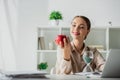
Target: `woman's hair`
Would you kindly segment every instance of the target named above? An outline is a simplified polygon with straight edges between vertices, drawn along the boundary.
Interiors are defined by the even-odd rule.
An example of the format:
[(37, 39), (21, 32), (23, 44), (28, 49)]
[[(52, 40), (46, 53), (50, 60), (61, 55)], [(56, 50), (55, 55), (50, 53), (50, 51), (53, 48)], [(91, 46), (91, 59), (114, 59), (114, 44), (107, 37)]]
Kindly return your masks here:
[(84, 19), (87, 25), (87, 27), (88, 31), (91, 27), (91, 23), (89, 19), (87, 17), (83, 16), (78, 16), (78, 15), (74, 17), (73, 20), (76, 18), (79, 18), (77, 17)]

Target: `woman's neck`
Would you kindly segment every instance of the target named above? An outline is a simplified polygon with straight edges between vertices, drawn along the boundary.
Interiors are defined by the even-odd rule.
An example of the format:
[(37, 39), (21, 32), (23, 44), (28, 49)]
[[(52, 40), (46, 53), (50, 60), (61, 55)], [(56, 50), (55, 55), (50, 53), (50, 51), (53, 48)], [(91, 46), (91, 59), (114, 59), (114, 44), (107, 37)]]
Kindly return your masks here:
[(81, 50), (83, 50), (84, 46), (84, 41), (77, 40), (73, 40), (73, 43), (75, 47), (78, 51)]

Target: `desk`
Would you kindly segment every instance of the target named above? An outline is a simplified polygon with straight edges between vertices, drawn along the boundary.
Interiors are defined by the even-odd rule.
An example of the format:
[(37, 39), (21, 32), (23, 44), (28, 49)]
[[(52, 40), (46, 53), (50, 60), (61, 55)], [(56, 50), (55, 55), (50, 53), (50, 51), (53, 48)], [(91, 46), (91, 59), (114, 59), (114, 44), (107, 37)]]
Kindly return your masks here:
[(120, 80), (120, 78), (106, 78), (94, 77), (90, 77), (77, 75), (57, 75), (53, 74), (55, 75), (47, 75), (45, 76), (49, 79), (39, 79), (35, 78), (35, 79), (34, 78), (24, 79), (13, 79), (11, 80)]

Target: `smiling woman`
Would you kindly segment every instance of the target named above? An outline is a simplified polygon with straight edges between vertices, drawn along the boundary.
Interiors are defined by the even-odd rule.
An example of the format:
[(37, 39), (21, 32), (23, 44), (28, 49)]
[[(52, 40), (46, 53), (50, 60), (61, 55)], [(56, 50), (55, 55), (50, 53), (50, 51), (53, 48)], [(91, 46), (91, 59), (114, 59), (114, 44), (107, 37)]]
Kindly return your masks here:
[[(95, 71), (96, 70), (101, 71), (103, 70), (104, 62), (105, 62), (103, 57), (96, 48), (93, 48), (86, 46), (84, 40), (86, 40), (87, 36), (90, 31), (91, 25), (90, 21), (87, 17), (83, 16), (75, 16), (72, 21), (70, 29), (70, 35), (72, 36), (72, 40), (70, 43), (69, 37), (68, 37), (63, 40), (64, 44), (64, 46), (61, 44), (57, 44), (55, 45), (60, 46), (59, 49), (57, 56), (56, 67), (55, 65), (56, 73), (57, 74), (74, 74), (74, 73), (87, 71), (87, 72), (91, 71)], [(88, 51), (92, 53), (94, 57), (90, 58), (90, 56), (84, 58), (85, 53), (86, 53), (87, 56), (89, 54), (85, 52), (87, 52), (88, 52)], [(85, 68), (85, 67), (87, 64), (88, 61), (90, 65), (90, 69)], [(86, 61), (87, 59), (87, 63)]]

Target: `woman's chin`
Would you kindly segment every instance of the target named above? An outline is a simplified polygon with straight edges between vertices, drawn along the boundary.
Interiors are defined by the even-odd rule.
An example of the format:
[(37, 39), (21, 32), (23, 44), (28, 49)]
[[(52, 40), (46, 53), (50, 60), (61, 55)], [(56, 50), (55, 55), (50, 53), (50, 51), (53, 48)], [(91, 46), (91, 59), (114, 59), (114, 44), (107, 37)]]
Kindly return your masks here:
[(74, 40), (75, 39), (79, 39), (79, 36), (72, 36)]

